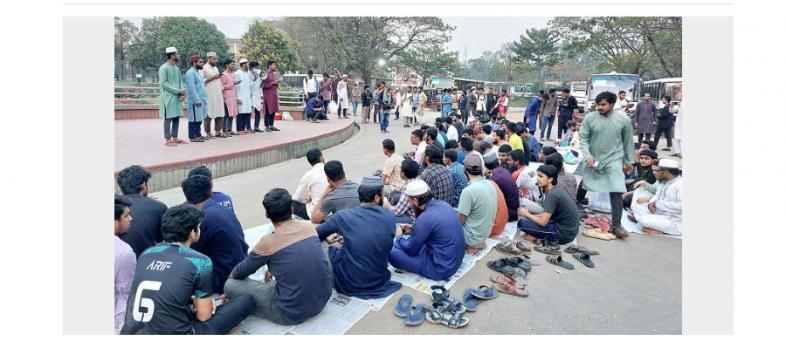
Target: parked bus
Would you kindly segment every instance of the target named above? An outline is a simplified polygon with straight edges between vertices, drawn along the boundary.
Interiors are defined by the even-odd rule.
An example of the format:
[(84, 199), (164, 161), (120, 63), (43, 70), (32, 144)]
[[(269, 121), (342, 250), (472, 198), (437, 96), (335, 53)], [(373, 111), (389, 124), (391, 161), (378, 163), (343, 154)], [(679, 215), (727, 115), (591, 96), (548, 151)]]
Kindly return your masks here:
[(627, 74), (612, 72), (611, 73), (595, 74), (591, 75), (587, 83), (587, 88), (586, 92), (587, 96), (588, 110), (595, 111), (595, 99), (598, 94), (605, 91), (613, 92), (616, 96), (620, 91), (625, 91), (627, 100), (635, 107), (640, 98), (641, 93), (642, 81), (641, 77), (636, 74)]
[(581, 114), (585, 111), (587, 99), (587, 93), (586, 95), (587, 86), (587, 82), (581, 81), (571, 82), (570, 91), (571, 89), (571, 95), (575, 97), (577, 101), (578, 106), (578, 110)]
[(641, 93), (650, 93), (653, 101), (659, 101), (662, 96), (670, 96), (673, 102), (680, 102), (682, 94), (682, 77), (676, 78), (665, 78), (652, 80), (643, 82)]

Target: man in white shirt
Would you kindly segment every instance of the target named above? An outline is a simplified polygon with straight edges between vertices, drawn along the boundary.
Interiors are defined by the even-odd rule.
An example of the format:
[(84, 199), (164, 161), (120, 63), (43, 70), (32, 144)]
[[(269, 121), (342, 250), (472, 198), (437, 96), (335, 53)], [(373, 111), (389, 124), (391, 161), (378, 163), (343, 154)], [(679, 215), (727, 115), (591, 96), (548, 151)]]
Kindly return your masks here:
[(310, 215), (321, 196), (328, 187), (328, 183), (324, 168), (325, 161), (321, 151), (317, 148), (313, 148), (306, 153), (307, 159), (312, 168), (303, 175), (293, 196), (293, 213), (305, 220), (310, 220)]
[(425, 132), (420, 129), (416, 129), (412, 132), (410, 141), (412, 145), (417, 146), (414, 155), (414, 159), (417, 163), (423, 167), (423, 158), (427, 144), (424, 138)]
[(307, 96), (307, 101), (314, 97), (316, 97), (319, 91), (319, 82), (315, 76), (314, 78), (313, 70), (309, 69), (306, 77), (303, 81), (303, 88), (304, 92)]
[(340, 80), (337, 85), (336, 90), (337, 101), (338, 109), (338, 114), (339, 118), (348, 118), (348, 114), (347, 111), (349, 107), (348, 87), (347, 82), (349, 78), (347, 74), (341, 74), (337, 68), (333, 68)]
[(681, 172), (677, 161), (668, 159), (660, 159), (657, 166), (653, 166), (653, 171), (657, 173), (662, 185), (648, 203), (648, 213), (640, 214), (634, 213), (634, 220), (643, 231), (648, 234), (665, 234), (678, 236), (682, 234), (682, 205), (683, 201)]
[(626, 113), (628, 113), (632, 111), (626, 107), (629, 103), (629, 102), (626, 98), (626, 92), (624, 91), (619, 91), (617, 101), (613, 107), (614, 110), (620, 109), (621, 110)]
[(446, 134), (449, 140), (459, 141), (459, 135), (457, 129), (454, 127), (453, 122), (453, 118), (449, 116), (445, 118), (445, 122), (447, 126), (447, 132)]
[(235, 80), (240, 81), (236, 88), (237, 97), (239, 101), (239, 103), (237, 107), (239, 116), (236, 122), (236, 129), (239, 134), (247, 134), (251, 132), (250, 125), (250, 118), (252, 110), (252, 96), (253, 78), (249, 68), (249, 64), (247, 59), (243, 58), (239, 60), (240, 66), (240, 70), (236, 71), (234, 75)]

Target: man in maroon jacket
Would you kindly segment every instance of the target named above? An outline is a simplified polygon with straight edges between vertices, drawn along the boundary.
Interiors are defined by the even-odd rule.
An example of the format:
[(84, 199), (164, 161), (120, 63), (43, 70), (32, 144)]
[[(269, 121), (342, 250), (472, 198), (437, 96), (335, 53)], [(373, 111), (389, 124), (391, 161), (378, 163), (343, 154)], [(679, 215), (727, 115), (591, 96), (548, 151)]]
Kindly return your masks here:
[(264, 104), (263, 102), (265, 118), (264, 120), (266, 132), (280, 131), (278, 128), (274, 127), (275, 115), (279, 109), (278, 86), (280, 79), (276, 72), (277, 66), (275, 61), (271, 60), (267, 62), (267, 78), (262, 82)]

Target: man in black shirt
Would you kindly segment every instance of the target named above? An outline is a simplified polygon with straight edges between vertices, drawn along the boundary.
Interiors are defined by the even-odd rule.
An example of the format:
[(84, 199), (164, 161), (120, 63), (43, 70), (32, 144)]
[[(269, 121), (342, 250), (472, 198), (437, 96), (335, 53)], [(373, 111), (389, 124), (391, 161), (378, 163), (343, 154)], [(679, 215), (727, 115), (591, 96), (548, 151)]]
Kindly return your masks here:
[(578, 106), (577, 101), (575, 97), (570, 95), (570, 89), (564, 88), (562, 94), (562, 101), (559, 106), (558, 125), (558, 139), (562, 139), (562, 135), (568, 130), (567, 123), (568, 121), (572, 120), (573, 114), (575, 110)]
[(131, 200), (130, 213), (134, 218), (127, 233), (120, 236), (120, 238), (131, 246), (137, 258), (148, 248), (162, 241), (161, 224), (161, 217), (168, 208), (165, 204), (148, 196), (148, 181), (152, 175), (139, 165), (133, 165), (122, 170), (118, 175), (116, 181), (122, 192), (125, 196)]
[(208, 257), (190, 248), (191, 244), (200, 239), (200, 225), (203, 215), (199, 209), (188, 205), (179, 205), (166, 211), (162, 218), (162, 233), (165, 241), (148, 249), (139, 257), (126, 311), (125, 323), (121, 331), (122, 335), (147, 334), (225, 334), (255, 310), (255, 303), (252, 297), (248, 295), (237, 296), (215, 308), (213, 297), (212, 262)]
[(631, 207), (633, 194), (635, 190), (635, 184), (640, 181), (645, 181), (650, 184), (654, 184), (657, 180), (652, 168), (654, 161), (658, 159), (658, 153), (650, 149), (645, 149), (640, 152), (639, 162), (635, 163), (633, 171), (625, 181), (626, 183), (627, 192), (623, 194), (623, 207)]
[(562, 187), (557, 186), (558, 172), (556, 167), (549, 165), (541, 165), (537, 171), (537, 185), (547, 193), (543, 203), (544, 212), (536, 215), (531, 213), (525, 208), (519, 208), (518, 215), (527, 219), (519, 219), (518, 226), (525, 234), (525, 238), (531, 242), (541, 238), (551, 245), (572, 243), (578, 233), (579, 221), (579, 212), (573, 199)]

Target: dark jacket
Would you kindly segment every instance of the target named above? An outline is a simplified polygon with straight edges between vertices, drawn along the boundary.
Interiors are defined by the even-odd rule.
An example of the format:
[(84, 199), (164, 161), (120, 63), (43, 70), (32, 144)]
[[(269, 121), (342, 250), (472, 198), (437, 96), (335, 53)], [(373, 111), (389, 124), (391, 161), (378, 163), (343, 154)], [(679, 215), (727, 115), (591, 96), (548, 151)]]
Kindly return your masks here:
[(658, 127), (662, 129), (671, 128), (674, 123), (674, 116), (669, 110), (670, 106), (667, 105), (660, 109), (657, 116), (658, 120)]

